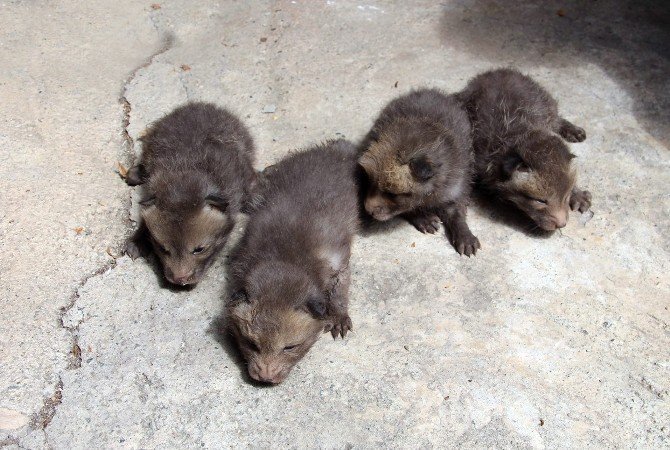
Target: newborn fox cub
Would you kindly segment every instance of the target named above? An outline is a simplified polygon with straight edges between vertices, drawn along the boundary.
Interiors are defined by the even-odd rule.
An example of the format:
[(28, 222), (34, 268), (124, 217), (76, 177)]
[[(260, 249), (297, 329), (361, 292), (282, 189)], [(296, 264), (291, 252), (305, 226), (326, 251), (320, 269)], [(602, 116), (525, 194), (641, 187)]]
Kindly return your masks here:
[(479, 241), (471, 232), (466, 222), (466, 211), (471, 189), (473, 162), (471, 130), (467, 115), (455, 97), (445, 95), (436, 89), (422, 89), (395, 99), (384, 108), (362, 144), (359, 162), (367, 174), (369, 181), (365, 202), (365, 210), (377, 220), (385, 221), (400, 214), (422, 232), (434, 233), (438, 230), (440, 220), (444, 224), (449, 241), (461, 255), (473, 256), (480, 247)]
[(587, 211), (591, 204), (591, 194), (576, 187), (575, 182), (576, 175), (572, 165), (573, 155), (564, 141), (571, 142), (583, 142), (586, 137), (585, 131), (559, 116), (557, 103), (546, 90), (530, 78), (512, 69), (500, 69), (481, 74), (472, 80), (458, 96), (464, 102), (473, 127), (474, 146), (478, 184), (515, 205), (526, 214), (541, 228), (549, 231), (564, 227), (567, 223), (569, 210)]
[(350, 279), (349, 259), (352, 240), (359, 226), (357, 171), (355, 147), (347, 141), (338, 140), (289, 156), (267, 170), (257, 191), (248, 226), (231, 259), (232, 296), (226, 307), (227, 324), (248, 364), (249, 375), (255, 380), (275, 384), (282, 382), (296, 363), (306, 354), (322, 332), (330, 331), (333, 337), (346, 335), (352, 326), (348, 313), (348, 294)]
[[(252, 139), (244, 125), (232, 114), (211, 104), (203, 103), (190, 103), (178, 108), (157, 122), (143, 139), (144, 147), (141, 161), (129, 170), (126, 181), (131, 186), (144, 184), (145, 194), (140, 206), (143, 224), (154, 249), (162, 264), (165, 276), (172, 284), (185, 285), (197, 283), (225, 243), (234, 225), (235, 217), (250, 192), (255, 175), (252, 165), (254, 149)], [(135, 258), (140, 255), (137, 246), (131, 242), (128, 246), (128, 253)]]

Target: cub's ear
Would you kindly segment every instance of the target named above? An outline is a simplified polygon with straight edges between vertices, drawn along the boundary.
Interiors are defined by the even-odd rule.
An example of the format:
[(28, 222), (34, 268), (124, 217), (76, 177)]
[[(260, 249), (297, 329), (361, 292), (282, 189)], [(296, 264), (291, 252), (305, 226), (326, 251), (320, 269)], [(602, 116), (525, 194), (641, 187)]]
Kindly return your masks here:
[(368, 173), (375, 170), (375, 162), (374, 158), (370, 156), (368, 152), (364, 152), (359, 158), (358, 161), (358, 165), (362, 167)]
[(228, 207), (229, 203), (226, 199), (216, 194), (209, 194), (205, 199), (206, 204), (213, 208), (218, 210), (222, 213), (224, 213)]
[(244, 289), (239, 289), (232, 294), (230, 298), (230, 305), (237, 305), (243, 303), (250, 303), (250, 301), (249, 297), (247, 293)]
[(305, 306), (310, 313), (317, 319), (324, 319), (327, 314), (327, 307), (326, 298), (323, 296), (311, 296), (306, 300)]
[(148, 175), (143, 165), (141, 164), (137, 164), (129, 169), (126, 175), (125, 179), (126, 183), (130, 186), (135, 186), (140, 185), (144, 183), (148, 177)]
[(142, 199), (139, 203), (143, 209), (146, 208), (148, 208), (155, 205), (156, 199), (156, 197), (152, 195), (147, 198), (143, 200)]
[(503, 174), (508, 178), (512, 176), (515, 171), (527, 172), (531, 169), (529, 167), (517, 151), (513, 150), (505, 156), (502, 162), (501, 167)]
[(410, 170), (414, 178), (419, 181), (423, 182), (427, 181), (432, 178), (435, 174), (438, 166), (432, 162), (425, 156), (419, 156), (410, 160), (409, 165)]

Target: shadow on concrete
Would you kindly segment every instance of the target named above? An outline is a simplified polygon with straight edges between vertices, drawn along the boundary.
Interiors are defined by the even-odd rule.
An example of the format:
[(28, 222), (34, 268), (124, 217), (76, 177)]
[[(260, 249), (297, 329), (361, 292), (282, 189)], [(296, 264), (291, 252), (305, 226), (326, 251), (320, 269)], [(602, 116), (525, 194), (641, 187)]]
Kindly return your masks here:
[[(219, 343), (230, 360), (236, 365), (239, 370), (241, 378), (247, 383), (256, 387), (263, 388), (273, 386), (268, 384), (259, 382), (250, 377), (247, 368), (247, 363), (239, 349), (237, 343), (228, 326), (227, 322), (225, 309), (227, 304), (233, 293), (233, 290), (230, 282), (226, 282), (226, 286), (221, 296), (223, 308), (221, 312), (213, 318), (207, 330), (207, 334), (211, 335), (214, 340)], [(231, 280), (230, 256), (236, 253), (242, 242), (239, 241), (234, 244), (230, 253), (225, 259), (224, 266), (227, 276), (227, 280)]]
[(408, 224), (404, 219), (397, 217), (384, 222), (380, 222), (375, 220), (370, 217), (366, 217), (365, 220), (362, 220), (359, 235), (363, 237), (371, 237), (380, 234), (389, 233), (402, 227), (403, 225)]
[[(528, 217), (511, 203), (500, 201), (493, 196), (478, 190), (474, 190), (471, 199), (471, 207), (475, 208), (492, 221), (510, 227), (531, 237), (538, 238), (547, 238), (552, 236), (553, 232), (544, 230), (540, 228)], [(403, 227), (410, 227), (419, 234), (420, 232), (414, 226), (401, 217), (397, 217), (385, 222), (381, 222), (370, 219), (363, 222), (359, 234), (362, 238), (374, 238), (375, 235), (389, 233), (394, 231)], [(446, 235), (443, 227), (436, 234)], [(447, 243), (449, 239), (445, 236)]]
[[(499, 66), (527, 63), (551, 67), (581, 66), (587, 64), (597, 64), (624, 89), (633, 101), (633, 114), (646, 131), (668, 148), (670, 141), (670, 1), (603, 0), (526, 2), (513, 0), (466, 1), (444, 11), (440, 26), (441, 37), (446, 44), (488, 60)], [(564, 111), (568, 115), (576, 115), (571, 111)]]
[(144, 258), (156, 277), (159, 287), (163, 289), (167, 289), (173, 292), (179, 292), (194, 290), (195, 285), (191, 285), (181, 286), (170, 283), (165, 277), (162, 266), (159, 259), (154, 252), (151, 244), (146, 226), (142, 223), (136, 231), (128, 240), (126, 244), (125, 251), (133, 260), (140, 258)]
[(247, 383), (255, 387), (262, 388), (271, 388), (273, 385), (256, 381), (250, 377), (247, 368), (247, 364), (244, 358), (238, 348), (234, 338), (228, 330), (226, 323), (225, 315), (223, 313), (213, 319), (207, 331), (221, 346), (229, 358), (239, 369), (241, 378)]
[(478, 210), (490, 220), (514, 229), (525, 234), (530, 237), (539, 238), (550, 238), (555, 232), (543, 230), (537, 225), (524, 213), (511, 203), (500, 200), (488, 193), (478, 190), (474, 190), (471, 199), (471, 205)]
[(232, 335), (228, 330), (226, 322), (225, 314), (223, 313), (213, 319), (207, 331), (207, 333), (213, 337), (216, 342), (220, 344), (222, 348), (232, 362), (238, 367), (241, 376), (245, 381), (252, 382), (253, 380), (249, 377), (246, 366), (246, 362), (237, 347), (237, 345)]

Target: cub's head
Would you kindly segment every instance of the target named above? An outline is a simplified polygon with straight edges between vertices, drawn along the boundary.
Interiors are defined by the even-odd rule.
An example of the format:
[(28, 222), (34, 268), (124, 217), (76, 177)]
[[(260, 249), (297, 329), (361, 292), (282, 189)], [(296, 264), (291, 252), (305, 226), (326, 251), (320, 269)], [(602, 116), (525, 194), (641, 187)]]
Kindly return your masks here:
[(370, 183), (365, 201), (365, 210), (377, 220), (385, 221), (423, 205), (435, 192), (437, 184), (444, 181), (440, 156), (442, 146), (451, 144), (450, 138), (439, 125), (423, 119), (399, 119), (384, 128), (371, 143), (359, 159), (360, 166), (365, 170)]
[(294, 266), (277, 262), (268, 262), (256, 267), (246, 276), (242, 286), (235, 291), (226, 309), (228, 326), (248, 364), (248, 374), (255, 380), (266, 383), (279, 384), (286, 378), (296, 363), (303, 358), (327, 326), (326, 295), (316, 285), (304, 271)]
[(228, 212), (229, 200), (222, 194), (210, 189), (206, 182), (202, 182), (196, 178), (190, 181), (182, 179), (174, 180), (169, 177), (163, 177), (148, 186), (149, 193), (146, 200), (141, 202), (141, 215), (148, 230), (153, 248), (160, 260), (167, 280), (176, 285), (190, 285), (199, 282), (206, 270), (213, 262), (218, 252), (225, 244), (234, 224), (234, 215)]
[(572, 190), (575, 184), (576, 175), (571, 163), (574, 156), (559, 137), (540, 132), (532, 132), (529, 138), (507, 152), (498, 166), (499, 179), (498, 190), (508, 200), (512, 202), (525, 213), (542, 229), (550, 231), (564, 227), (567, 223), (570, 208), (569, 203)]

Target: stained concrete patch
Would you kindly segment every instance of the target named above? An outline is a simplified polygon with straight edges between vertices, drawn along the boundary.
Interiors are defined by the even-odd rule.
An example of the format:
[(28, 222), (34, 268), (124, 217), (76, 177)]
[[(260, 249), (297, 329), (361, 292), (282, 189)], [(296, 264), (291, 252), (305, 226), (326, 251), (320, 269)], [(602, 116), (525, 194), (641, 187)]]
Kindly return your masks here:
[[(76, 64), (85, 49), (93, 67), (77, 71), (53, 70), (31, 51), (39, 36), (10, 33), (4, 47), (24, 56), (11, 70), (10, 105), (0, 135), (3, 148), (20, 150), (3, 156), (8, 208), (0, 212), (1, 267), (8, 314), (1, 329), (0, 420), (19, 427), (0, 430), (0, 443), (18, 448), (289, 447), (512, 447), (516, 448), (597, 447), (667, 447), (670, 443), (670, 277), (670, 178), (666, 123), (669, 90), (663, 88), (669, 63), (654, 5), (607, 1), (588, 8), (577, 3), (460, 2), (362, 3), (336, 0), (324, 2), (179, 2), (167, 0), (153, 6), (99, 1), (78, 12), (61, 6), (29, 11), (18, 4), (2, 11), (16, 28), (31, 15), (37, 20), (56, 13), (63, 23), (49, 32), (64, 37), (62, 62)], [(566, 228), (552, 236), (538, 237), (525, 223), (479, 199), (469, 210), (470, 225), (484, 247), (475, 258), (459, 258), (442, 235), (422, 235), (404, 222), (357, 238), (352, 259), (351, 314), (355, 331), (343, 342), (324, 335), (282, 385), (268, 389), (249, 382), (243, 361), (221, 329), (227, 250), (198, 287), (188, 290), (166, 289), (151, 262), (120, 257), (117, 252), (129, 230), (129, 192), (113, 171), (119, 159), (128, 164), (141, 153), (141, 135), (152, 122), (186, 100), (210, 100), (236, 111), (250, 128), (257, 145), (259, 170), (297, 148), (332, 137), (361, 138), (384, 103), (415, 86), (436, 86), (453, 92), (479, 71), (510, 64), (535, 77), (559, 99), (563, 114), (587, 130), (587, 141), (573, 145), (581, 186), (594, 192), (593, 217), (587, 222), (573, 213)], [(125, 38), (104, 52), (102, 28), (118, 34), (122, 23)], [(21, 82), (35, 90), (19, 92)], [(90, 28), (78, 26), (87, 16)]]
[(29, 417), (17, 411), (12, 410), (4, 408), (0, 408), (0, 430), (12, 430), (20, 428), (28, 424), (29, 420)]

